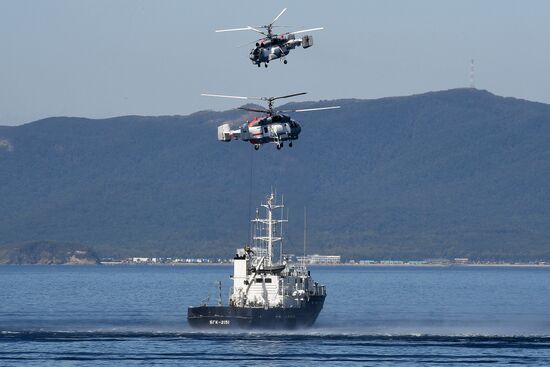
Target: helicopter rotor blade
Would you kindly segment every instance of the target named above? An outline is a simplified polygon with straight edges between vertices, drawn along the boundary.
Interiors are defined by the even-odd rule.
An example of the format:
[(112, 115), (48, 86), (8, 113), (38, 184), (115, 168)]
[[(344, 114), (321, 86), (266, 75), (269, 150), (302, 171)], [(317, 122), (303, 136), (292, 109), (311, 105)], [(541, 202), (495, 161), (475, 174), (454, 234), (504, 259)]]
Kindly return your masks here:
[(212, 94), (208, 94), (204, 93), (200, 95), (203, 96), (213, 97), (226, 98), (236, 99), (247, 100), (265, 100), (264, 98), (260, 97), (254, 97), (238, 96), (226, 95)]
[(338, 109), (342, 107), (340, 106), (332, 106), (330, 107), (312, 108), (307, 109), (303, 109), (285, 110), (279, 112), (304, 112), (319, 111), (323, 110)]
[(221, 95), (213, 94), (209, 94), (203, 93), (205, 94), (201, 94), (201, 96), (216, 97), (224, 98), (241, 99), (247, 100), (248, 98), (249, 97), (239, 96)]
[(316, 27), (318, 28), (314, 28), (303, 30), (293, 32), (289, 32), (286, 34), (298, 34), (308, 32), (322, 30), (325, 28), (323, 27)]
[(249, 26), (247, 26), (248, 28), (249, 29), (259, 33), (267, 36), (268, 35), (264, 32), (259, 30), (259, 29)]
[(301, 92), (299, 93), (298, 93), (282, 96), (266, 98), (266, 100), (270, 100), (273, 101), (279, 99), (288, 98), (296, 96), (303, 95), (307, 94), (307, 92)]
[[(246, 100), (258, 100), (267, 102), (269, 107), (267, 109), (261, 110), (245, 108), (240, 109), (249, 110), (255, 112), (260, 112), (269, 114), (273, 113), (273, 101), (279, 99), (288, 98), (296, 96), (308, 94), (306, 92), (297, 93), (288, 95), (273, 97), (256, 97), (238, 96), (228, 95), (210, 94), (204, 93), (200, 95), (203, 96), (214, 97), (235, 99)], [(293, 111), (291, 112), (303, 112), (301, 111)], [(329, 108), (322, 108), (325, 109), (331, 109)], [(331, 108), (336, 108), (335, 106)]]
[(238, 109), (252, 112), (256, 112), (268, 114), (271, 113), (267, 110), (263, 109), (258, 109), (243, 107), (239, 107)]
[(266, 35), (266, 33), (259, 30), (259, 29), (249, 26), (242, 28), (224, 29), (214, 31), (217, 33), (226, 32), (240, 31), (251, 30), (257, 32), (261, 34)]
[(271, 25), (276, 22), (279, 17), (285, 12), (286, 12), (287, 8), (284, 8), (275, 18), (270, 24)]
[(251, 27), (248, 26), (243, 28), (224, 29), (219, 30), (215, 30), (216, 33), (227, 32), (238, 31), (251, 30)]

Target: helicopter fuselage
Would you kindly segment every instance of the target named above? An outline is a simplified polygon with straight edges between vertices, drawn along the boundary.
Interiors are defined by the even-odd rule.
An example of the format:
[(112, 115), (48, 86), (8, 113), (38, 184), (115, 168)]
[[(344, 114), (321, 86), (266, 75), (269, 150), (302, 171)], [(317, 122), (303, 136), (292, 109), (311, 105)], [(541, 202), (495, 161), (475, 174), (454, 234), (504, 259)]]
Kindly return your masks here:
[(274, 114), (276, 115), (261, 117), (256, 117), (240, 126), (240, 139), (244, 141), (248, 141), (252, 144), (256, 145), (268, 143), (279, 143), (284, 141), (297, 139), (301, 131), (301, 127), (297, 122), (286, 115), (282, 114)]
[(313, 40), (312, 36), (306, 36), (296, 39), (292, 33), (287, 35), (277, 35), (261, 39), (256, 42), (256, 47), (250, 51), (249, 57), (253, 64), (259, 66), (264, 62), (266, 66), (269, 61), (281, 58), (285, 61), (285, 57), (289, 54), (290, 50), (294, 49), (298, 46), (303, 46), (303, 48), (307, 48), (313, 46)]
[(305, 35), (301, 38), (296, 38), (296, 35), (324, 29), (323, 27), (312, 28), (278, 34), (273, 33), (274, 23), (286, 12), (287, 8), (284, 8), (269, 24), (252, 27), (248, 25), (246, 27), (216, 30), (217, 33), (222, 32), (245, 31), (253, 31), (263, 35), (264, 37), (257, 41), (255, 47), (250, 52), (249, 57), (253, 64), (259, 66), (263, 63), (266, 68), (270, 60), (279, 59), (286, 65), (287, 63), (286, 57), (289, 51), (301, 45), (304, 49), (313, 46), (313, 37), (309, 35)]
[(259, 117), (255, 117), (251, 120), (246, 122), (234, 130), (228, 122), (218, 126), (217, 133), (218, 140), (224, 142), (229, 142), (233, 140), (240, 140), (247, 141), (254, 145), (254, 149), (258, 150), (262, 144), (273, 143), (280, 149), (284, 146), (284, 141), (289, 141), (288, 146), (292, 147), (292, 141), (298, 139), (301, 129), (300, 124), (284, 113), (312, 112), (313, 111), (330, 110), (340, 108), (340, 106), (335, 106), (299, 109), (277, 110), (274, 109), (273, 102), (280, 99), (294, 97), (307, 94), (304, 92), (272, 97), (251, 97), (228, 95), (202, 93), (203, 96), (227, 98), (250, 100), (248, 99), (267, 101), (267, 108), (260, 108), (244, 106), (238, 108), (246, 111), (264, 113), (266, 116)]

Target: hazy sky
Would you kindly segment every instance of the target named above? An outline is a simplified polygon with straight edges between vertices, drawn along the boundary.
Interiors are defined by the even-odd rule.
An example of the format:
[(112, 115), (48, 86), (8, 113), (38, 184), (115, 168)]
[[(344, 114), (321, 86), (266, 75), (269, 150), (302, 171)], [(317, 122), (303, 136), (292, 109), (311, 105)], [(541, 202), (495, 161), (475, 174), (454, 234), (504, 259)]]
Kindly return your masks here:
[[(245, 1), (43, 0), (0, 0), (0, 125), (15, 125), (50, 116), (80, 116), (96, 118), (130, 114), (151, 115), (187, 114), (202, 109), (222, 110), (239, 105), (238, 101), (199, 97), (200, 92), (245, 95), (269, 95), (305, 91), (310, 94), (296, 100), (310, 100), (344, 98), (376, 98), (469, 86), (469, 59), (475, 58), (476, 86), (497, 94), (550, 103), (550, 1), (461, 0), (457, 1)], [(287, 65), (273, 61), (268, 69), (258, 68), (248, 60), (249, 47), (237, 47), (256, 39), (255, 32), (214, 33), (214, 29), (266, 24), (285, 6), (289, 10), (279, 19), (279, 24), (297, 26), (286, 30), (324, 26), (325, 30), (314, 33), (314, 48), (292, 50)]]

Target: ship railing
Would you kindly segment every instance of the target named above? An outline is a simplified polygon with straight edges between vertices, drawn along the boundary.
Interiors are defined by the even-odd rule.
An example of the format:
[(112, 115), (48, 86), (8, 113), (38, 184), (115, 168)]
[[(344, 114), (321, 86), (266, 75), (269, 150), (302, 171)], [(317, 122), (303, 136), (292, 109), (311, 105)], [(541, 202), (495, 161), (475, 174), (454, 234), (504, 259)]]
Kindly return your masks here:
[(296, 271), (301, 274), (307, 274), (307, 266), (304, 264), (299, 263), (295, 265), (295, 267)]
[(326, 295), (326, 288), (324, 285), (316, 284), (315, 285), (314, 290), (310, 291), (310, 295), (322, 295), (320, 296)]

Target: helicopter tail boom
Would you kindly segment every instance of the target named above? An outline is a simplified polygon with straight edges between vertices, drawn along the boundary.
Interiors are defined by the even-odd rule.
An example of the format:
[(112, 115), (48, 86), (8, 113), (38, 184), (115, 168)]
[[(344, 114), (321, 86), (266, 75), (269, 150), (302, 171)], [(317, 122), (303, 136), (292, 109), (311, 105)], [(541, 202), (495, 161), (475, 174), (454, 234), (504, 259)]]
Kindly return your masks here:
[(228, 142), (232, 140), (238, 140), (240, 137), (240, 130), (231, 130), (231, 129), (230, 125), (226, 123), (219, 126), (218, 127), (218, 140), (221, 141)]
[(303, 48), (306, 49), (312, 46), (313, 46), (313, 37), (310, 35), (306, 35), (302, 37), (301, 42)]

